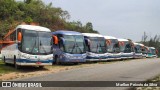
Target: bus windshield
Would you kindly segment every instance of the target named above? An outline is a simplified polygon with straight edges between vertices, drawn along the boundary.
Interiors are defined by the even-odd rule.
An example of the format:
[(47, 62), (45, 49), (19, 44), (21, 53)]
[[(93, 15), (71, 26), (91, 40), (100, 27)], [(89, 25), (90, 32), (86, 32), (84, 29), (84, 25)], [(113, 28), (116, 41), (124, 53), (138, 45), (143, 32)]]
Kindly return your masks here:
[(96, 53), (106, 53), (106, 46), (105, 39), (102, 37), (92, 37), (88, 38), (90, 39), (90, 47), (89, 47), (91, 52)]
[(155, 49), (150, 49), (150, 53), (154, 55), (156, 55), (156, 53)]
[(110, 53), (118, 51), (115, 49), (119, 48), (118, 45), (115, 45), (119, 42), (118, 41), (117, 39), (110, 39), (111, 43), (109, 44), (107, 44), (107, 51)]
[(85, 53), (84, 41), (84, 37), (81, 35), (63, 35), (64, 41), (65, 39), (64, 44), (65, 52), (75, 54), (80, 54)]
[(130, 43), (128, 42), (130, 41), (122, 41), (124, 42), (119, 42), (120, 44), (120, 52), (128, 53), (132, 52), (132, 48)]
[(24, 52), (30, 54), (50, 54), (51, 52), (51, 45), (52, 47), (51, 40), (52, 40), (51, 37), (51, 33), (49, 32), (45, 32), (30, 30), (21, 30), (23, 31), (22, 48), (22, 52)]
[(141, 46), (140, 45), (136, 45), (135, 48), (135, 52), (138, 53), (142, 53)]

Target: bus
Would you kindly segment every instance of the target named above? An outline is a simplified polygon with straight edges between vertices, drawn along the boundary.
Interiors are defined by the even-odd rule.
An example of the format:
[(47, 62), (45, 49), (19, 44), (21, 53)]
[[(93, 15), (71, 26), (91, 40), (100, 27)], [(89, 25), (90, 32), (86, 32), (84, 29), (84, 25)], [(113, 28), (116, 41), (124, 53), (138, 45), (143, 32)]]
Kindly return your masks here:
[(104, 61), (108, 60), (108, 57), (106, 47), (106, 42), (104, 36), (100, 35), (101, 34), (89, 33), (82, 33), (85, 39), (85, 43), (87, 51), (87, 54), (86, 61), (94, 61), (95, 62), (100, 61)]
[(2, 57), (3, 60), (5, 64), (14, 64), (15, 68), (19, 69), (19, 66), (38, 66), (42, 68), (45, 65), (52, 65), (53, 60), (52, 47), (52, 35), (50, 29), (47, 29), (49, 28), (34, 25), (30, 25), (22, 24), (24, 25), (19, 25), (14, 29), (8, 32), (3, 39), (1, 43), (2, 47), (1, 51)]
[(134, 58), (143, 58), (142, 49), (141, 44), (139, 43), (134, 43), (134, 51), (135, 51), (133, 59)]
[(148, 52), (147, 57), (150, 58), (157, 57), (155, 58), (159, 57), (157, 56), (155, 47), (148, 47)]
[(122, 39), (118, 38), (118, 40), (120, 48), (121, 55), (121, 59), (129, 59), (133, 58), (134, 54), (134, 50), (133, 47), (132, 42), (131, 42), (127, 39)]
[(55, 64), (68, 63), (72, 63), (76, 64), (85, 62), (86, 56), (85, 44), (83, 35), (81, 33), (73, 31), (59, 30), (58, 31), (52, 32), (54, 44), (53, 45), (53, 53), (55, 62), (54, 62)]
[(106, 47), (108, 54), (108, 59), (110, 60), (114, 60), (121, 59), (121, 57), (120, 48), (118, 43), (118, 39), (112, 36), (104, 36), (106, 40), (107, 47)]
[(144, 58), (146, 58), (148, 53), (148, 47), (143, 44), (139, 43), (139, 47), (141, 51), (143, 59)]

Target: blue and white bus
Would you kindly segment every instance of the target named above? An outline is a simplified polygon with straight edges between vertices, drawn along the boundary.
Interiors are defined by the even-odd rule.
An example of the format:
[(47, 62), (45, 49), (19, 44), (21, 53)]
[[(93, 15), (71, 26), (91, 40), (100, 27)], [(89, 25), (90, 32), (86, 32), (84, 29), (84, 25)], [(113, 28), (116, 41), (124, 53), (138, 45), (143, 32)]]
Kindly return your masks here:
[(2, 58), (4, 61), (4, 63), (7, 63), (14, 64), (16, 69), (19, 66), (37, 66), (42, 67), (45, 65), (52, 65), (53, 60), (52, 47), (52, 35), (50, 29), (44, 27), (32, 25), (18, 25), (14, 30), (10, 31), (6, 35), (3, 39), (4, 39), (2, 42), (3, 46), (1, 51), (2, 57)]
[(134, 52), (135, 50), (133, 58), (143, 58), (142, 47), (140, 43), (134, 43)]
[(110, 60), (114, 60), (121, 59), (120, 46), (119, 48), (118, 39), (116, 37), (110, 36), (104, 36), (106, 40), (107, 48), (106, 46), (108, 54), (108, 59)]
[(155, 58), (153, 57), (157, 58), (159, 56), (157, 56), (155, 47), (148, 47), (148, 52), (147, 57), (150, 58)]
[(134, 50), (132, 44), (129, 40), (125, 39), (122, 39), (118, 38), (118, 40), (120, 48), (121, 55), (121, 59), (129, 59), (133, 58), (134, 54)]
[(146, 58), (147, 57), (148, 49), (145, 45), (140, 43), (142, 54), (143, 58)]
[(83, 35), (81, 33), (73, 31), (66, 31), (61, 30), (53, 32), (52, 33), (53, 37), (53, 41), (55, 42), (53, 45), (53, 53), (55, 61), (56, 64), (65, 63), (74, 63), (76, 64), (81, 62), (85, 62), (86, 56), (85, 44)]
[(107, 52), (106, 45), (106, 41), (104, 37), (105, 36), (99, 35), (101, 34), (89, 33), (82, 33), (85, 39), (86, 46), (87, 52), (87, 53), (86, 61), (104, 61), (108, 60)]

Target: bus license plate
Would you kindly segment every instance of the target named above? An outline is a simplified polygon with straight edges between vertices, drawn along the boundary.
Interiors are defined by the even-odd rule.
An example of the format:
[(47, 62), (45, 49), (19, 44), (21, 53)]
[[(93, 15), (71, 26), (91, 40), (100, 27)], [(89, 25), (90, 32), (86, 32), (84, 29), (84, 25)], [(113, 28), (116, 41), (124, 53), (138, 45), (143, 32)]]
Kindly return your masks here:
[(41, 64), (41, 62), (36, 62), (36, 64)]

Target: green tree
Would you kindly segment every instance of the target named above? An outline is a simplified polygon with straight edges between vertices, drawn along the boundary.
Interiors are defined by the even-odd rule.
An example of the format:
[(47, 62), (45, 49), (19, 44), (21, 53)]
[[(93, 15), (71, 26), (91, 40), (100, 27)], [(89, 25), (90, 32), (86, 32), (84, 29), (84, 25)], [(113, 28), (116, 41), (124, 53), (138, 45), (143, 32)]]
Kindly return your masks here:
[(17, 26), (19, 24), (23, 22), (28, 22), (26, 23), (34, 22), (39, 23), (39, 25), (50, 28), (53, 31), (61, 29), (71, 30), (81, 32), (88, 32), (99, 33), (93, 29), (93, 26), (91, 22), (86, 23), (86, 25), (84, 25), (80, 22), (82, 21), (75, 21), (71, 22), (67, 21), (70, 19), (70, 14), (66, 11), (61, 8), (53, 7), (53, 5), (54, 4), (50, 3), (46, 5), (42, 0), (25, 0), (21, 1), (13, 0), (0, 0), (0, 35), (2, 36), (8, 32), (8, 30), (12, 28)]

